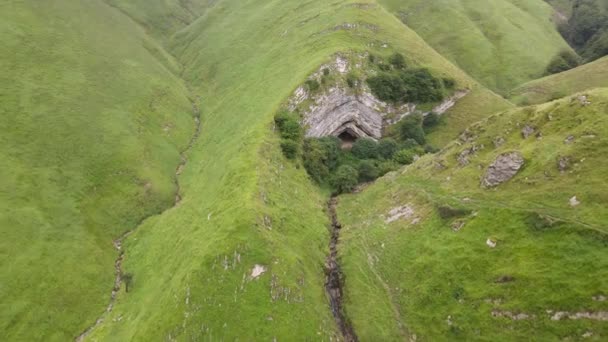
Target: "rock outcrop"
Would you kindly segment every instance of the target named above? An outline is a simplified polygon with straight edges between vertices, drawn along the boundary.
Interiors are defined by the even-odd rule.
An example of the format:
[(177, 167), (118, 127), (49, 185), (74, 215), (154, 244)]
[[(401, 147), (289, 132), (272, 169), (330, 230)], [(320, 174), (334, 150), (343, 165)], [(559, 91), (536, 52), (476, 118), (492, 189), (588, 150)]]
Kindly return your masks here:
[(488, 168), (482, 181), (482, 185), (487, 188), (498, 186), (514, 177), (524, 165), (524, 159), (520, 152), (514, 151), (516, 152), (510, 152), (499, 155), (496, 159)]
[(309, 137), (338, 136), (345, 132), (356, 138), (365, 137), (370, 137), (376, 139), (380, 139), (382, 135), (383, 119), (383, 115), (373, 107), (382, 105), (368, 99), (362, 99), (356, 95), (347, 94), (345, 90), (337, 88), (333, 88), (327, 94), (323, 94), (316, 99), (316, 104), (311, 107), (310, 111), (305, 114), (304, 119), (304, 125), (309, 128), (305, 134)]

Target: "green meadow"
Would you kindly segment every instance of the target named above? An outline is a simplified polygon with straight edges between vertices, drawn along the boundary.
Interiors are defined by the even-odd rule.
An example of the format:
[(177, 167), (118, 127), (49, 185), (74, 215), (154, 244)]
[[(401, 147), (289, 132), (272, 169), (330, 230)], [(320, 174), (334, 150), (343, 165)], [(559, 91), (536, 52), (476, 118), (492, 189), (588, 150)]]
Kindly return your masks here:
[[(409, 66), (425, 68), (471, 92), (448, 111), (428, 136), (429, 143), (442, 149), (382, 178), (359, 193), (339, 196), (338, 215), (344, 227), (338, 249), (343, 272), (345, 313), (361, 341), (394, 340), (467, 340), (578, 339), (589, 331), (596, 340), (608, 334), (605, 323), (587, 319), (551, 321), (548, 311), (606, 312), (605, 304), (591, 298), (607, 294), (606, 222), (608, 210), (604, 182), (608, 94), (603, 76), (604, 59), (539, 80), (552, 57), (568, 46), (556, 30), (551, 6), (542, 1), (399, 1), (157, 0), (103, 0), (38, 2), (31, 0), (0, 4), (0, 142), (0, 341), (71, 341), (89, 329), (84, 341), (284, 341), (342, 340), (324, 288), (330, 229), (327, 204), (330, 194), (311, 180), (301, 162), (284, 158), (273, 118), (307, 77), (341, 53), (403, 54)], [(519, 149), (527, 160), (524, 169), (511, 181), (489, 191), (479, 186), (481, 174), (499, 153)], [(418, 222), (403, 220), (386, 223), (390, 209), (410, 205)], [(122, 242), (121, 287), (112, 301), (118, 253), (113, 243), (129, 232)], [(483, 145), (465, 166), (458, 165), (457, 155), (474, 145)], [(521, 139), (524, 124), (533, 125), (543, 136)], [(463, 209), (456, 217), (440, 218), (440, 207)], [(557, 171), (557, 160), (566, 155), (571, 163), (566, 173)], [(475, 141), (459, 141), (460, 134), (468, 129)], [(585, 90), (589, 103), (584, 105), (575, 93)], [(493, 142), (499, 135), (507, 142), (495, 149)], [(526, 314), (526, 319), (512, 320), (508, 314)], [(568, 202), (575, 195), (581, 203), (574, 208)], [(496, 249), (486, 246), (487, 238), (497, 241)], [(509, 282), (495, 282), (508, 275)]]

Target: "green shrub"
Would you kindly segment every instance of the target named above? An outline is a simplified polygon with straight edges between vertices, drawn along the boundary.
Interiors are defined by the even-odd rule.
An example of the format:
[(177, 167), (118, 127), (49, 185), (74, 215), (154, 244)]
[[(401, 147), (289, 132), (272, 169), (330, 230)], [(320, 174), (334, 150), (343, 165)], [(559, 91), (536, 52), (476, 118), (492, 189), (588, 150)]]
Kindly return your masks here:
[(299, 148), (299, 143), (295, 141), (291, 140), (283, 139), (280, 145), (284, 155), (289, 159), (294, 159), (298, 156)]
[(329, 169), (325, 163), (326, 155), (322, 146), (318, 139), (305, 139), (303, 146), (303, 150), (302, 157), (304, 166), (311, 178), (318, 183), (322, 183), (329, 175)]
[(359, 82), (358, 76), (355, 73), (351, 72), (346, 77), (347, 84), (350, 88), (354, 88), (358, 86)]
[(324, 68), (323, 70), (323, 74), (324, 76), (328, 76), (330, 74), (330, 70), (328, 68)]
[(281, 137), (288, 140), (299, 141), (303, 135), (303, 130), (298, 120), (293, 119), (289, 119), (282, 124), (280, 128)]
[(307, 80), (305, 83), (309, 91), (313, 92), (317, 91), (320, 87), (320, 85), (318, 81), (313, 79), (314, 80)]
[(424, 148), (424, 152), (428, 154), (432, 154), (436, 153), (440, 151), (439, 149), (431, 145), (425, 145)]
[(434, 112), (430, 112), (430, 113), (425, 116), (424, 115), (423, 124), (423, 128), (427, 131), (432, 128), (438, 125), (440, 121), (440, 115)]
[(420, 145), (424, 145), (426, 141), (425, 133), (422, 126), (423, 120), (422, 114), (413, 114), (405, 117), (399, 124), (399, 129), (400, 135), (402, 140), (412, 139), (416, 141)]
[(441, 206), (437, 207), (438, 212), (439, 216), (443, 219), (448, 219), (466, 216), (470, 214), (471, 210), (459, 208), (454, 208), (450, 206), (444, 205), (446, 206)]
[(334, 170), (337, 166), (340, 150), (339, 146), (340, 140), (334, 137), (325, 137), (320, 139), (315, 138), (305, 139), (303, 146), (303, 153), (302, 157), (304, 166), (311, 177), (314, 180), (318, 183), (322, 183), (328, 179), (330, 172)]
[(360, 138), (354, 143), (351, 151), (353, 155), (360, 159), (373, 159), (377, 158), (378, 154), (378, 143), (372, 139), (368, 138)]
[(394, 155), (393, 160), (398, 163), (402, 165), (408, 165), (414, 162), (415, 157), (415, 153), (413, 151), (409, 150), (400, 150)]
[(403, 81), (398, 75), (386, 73), (381, 73), (376, 76), (371, 77), (366, 80), (373, 94), (379, 99), (383, 101), (396, 103), (404, 100), (405, 95), (407, 94), (407, 90)]
[(333, 175), (331, 180), (331, 184), (337, 193), (345, 193), (350, 192), (357, 186), (358, 182), (358, 174), (357, 170), (352, 167), (348, 165), (341, 165), (336, 171)]
[(546, 68), (546, 72), (549, 74), (553, 74), (562, 72), (577, 67), (580, 63), (580, 59), (574, 52), (567, 50), (562, 50), (558, 55), (554, 57)]
[(378, 155), (380, 158), (387, 159), (387, 160), (392, 159), (393, 155), (397, 152), (398, 148), (398, 144), (397, 143), (394, 139), (390, 138), (384, 138), (379, 141), (377, 148)]
[(388, 173), (391, 172), (398, 170), (400, 166), (401, 165), (392, 160), (388, 160), (381, 162), (378, 166), (378, 177), (383, 176)]
[(368, 160), (364, 160), (359, 163), (358, 167), (359, 181), (362, 182), (367, 182), (375, 180), (379, 175), (379, 171), (372, 161)]
[(404, 142), (400, 144), (402, 150), (403, 149), (412, 149), (416, 148), (420, 146), (416, 140), (409, 138), (404, 140)]
[(375, 76), (368, 78), (367, 82), (374, 95), (383, 101), (396, 103), (403, 102), (415, 102), (424, 103), (440, 101), (444, 98), (444, 90), (442, 80), (433, 76), (427, 69), (415, 69), (410, 70), (387, 72), (382, 72)]
[(405, 69), (406, 67), (406, 63), (405, 59), (403, 55), (399, 53), (394, 53), (389, 59), (390, 64), (396, 69)]
[(440, 79), (433, 76), (428, 69), (420, 69), (408, 70), (400, 73), (400, 76), (404, 83), (407, 90), (406, 101), (424, 103), (441, 101), (444, 97), (444, 93), (442, 81)]
[(291, 114), (288, 112), (280, 112), (275, 115), (274, 120), (276, 125), (279, 130), (282, 130), (282, 128), (286, 121), (288, 121), (292, 119), (292, 114)]
[(456, 85), (456, 81), (452, 78), (450, 78), (444, 77), (443, 79), (442, 77), (443, 84), (445, 88), (449, 89), (453, 89)]

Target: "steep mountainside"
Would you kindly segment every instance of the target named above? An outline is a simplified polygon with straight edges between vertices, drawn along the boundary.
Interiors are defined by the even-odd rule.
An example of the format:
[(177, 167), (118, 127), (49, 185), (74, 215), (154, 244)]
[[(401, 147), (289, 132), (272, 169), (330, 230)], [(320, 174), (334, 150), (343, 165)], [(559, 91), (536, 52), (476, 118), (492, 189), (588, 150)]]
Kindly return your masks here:
[(279, 106), (306, 77), (337, 52), (351, 50), (370, 50), (381, 55), (395, 50), (407, 52), (411, 60), (456, 78), (473, 89), (470, 97), (484, 99), (491, 106), (506, 108), (507, 104), (481, 87), (431, 49), (417, 36), (381, 7), (374, 4), (310, 2), (253, 2), (226, 1), (218, 3), (200, 19), (175, 35), (170, 45), (185, 66), (184, 77), (204, 99), (202, 110), (203, 131), (180, 181), (183, 199), (179, 206), (145, 223), (126, 243), (125, 271), (134, 275), (133, 285), (128, 294), (121, 294), (112, 312), (103, 323), (92, 332), (92, 338), (149, 339), (158, 336), (186, 338), (236, 339), (247, 335), (257, 340), (298, 338), (304, 340), (339, 336), (324, 293), (324, 262), (327, 251), (329, 220), (324, 210), (326, 198), (310, 183), (303, 170), (282, 158), (276, 135), (272, 130), (272, 119)]
[[(608, 200), (602, 175), (607, 168), (604, 152), (608, 146), (607, 135), (608, 90), (602, 89), (535, 107), (528, 107), (499, 114), (471, 127), (460, 139), (436, 155), (423, 158), (400, 173), (389, 175), (359, 194), (342, 196), (337, 215), (343, 227), (341, 247), (343, 270), (349, 277), (346, 285), (347, 311), (361, 340), (401, 340), (416, 336), (424, 340), (525, 340), (532, 336), (538, 340), (574, 340), (590, 337), (600, 340), (607, 335), (606, 281), (608, 276), (607, 239)], [(493, 180), (506, 181), (496, 186)]]
[(74, 2), (70, 1), (36, 2), (5, 2), (0, 13), (0, 39), (3, 43), (3, 51), (0, 55), (0, 157), (3, 161), (0, 167), (0, 275), (0, 339), (7, 341), (43, 340), (68, 340), (74, 337), (101, 313), (107, 304), (114, 277), (113, 265), (117, 255), (111, 241), (136, 226), (144, 217), (161, 211), (173, 204), (176, 190), (174, 182), (175, 168), (180, 161), (179, 153), (186, 147), (195, 129), (193, 109), (188, 90), (175, 74), (179, 72), (179, 64), (123, 14), (99, 1)]
[[(554, 55), (568, 46), (555, 30), (550, 6), (539, 0), (378, 1), (212, 0), (102, 0), (38, 2), (30, 0), (0, 4), (0, 70), (0, 234), (0, 341), (187, 341), (380, 340), (522, 340), (534, 335), (541, 339), (606, 337), (606, 274), (607, 193), (604, 186), (608, 91), (591, 87), (607, 86), (604, 79), (605, 59), (553, 76), (526, 83), (540, 76)], [(402, 99), (423, 87), (440, 87), (441, 99), (420, 103), (418, 127), (429, 144), (404, 151), (412, 165), (341, 197), (313, 181), (302, 158), (285, 158), (281, 125), (274, 120), (306, 86), (332, 93), (338, 85), (368, 82), (348, 90), (350, 98), (372, 91), (368, 81), (378, 75), (380, 90), (391, 92), (396, 81)], [(305, 131), (299, 115), (317, 104), (309, 97), (288, 113), (297, 132)], [(518, 84), (511, 101), (537, 103), (561, 94), (567, 98), (533, 107), (519, 108), (493, 91), (506, 94)], [(375, 136), (395, 134), (386, 117), (380, 117)], [(343, 55), (368, 68), (359, 67), (337, 74)], [(423, 132), (423, 111), (436, 121), (431, 131)], [(440, 103), (449, 105), (441, 116), (429, 113)], [(401, 70), (390, 60), (400, 55)], [(514, 178), (495, 187), (506, 174)], [(381, 106), (410, 106), (401, 102)]]
[(504, 93), (517, 85), (542, 76), (549, 61), (563, 49), (570, 49), (556, 29), (556, 25), (552, 22), (553, 12), (550, 6), (541, 0), (493, 0), (489, 1), (469, 0), (437, 0), (433, 1), (413, 0), (380, 0), (383, 4), (427, 41), (431, 46), (458, 65), (465, 71), (493, 90)]

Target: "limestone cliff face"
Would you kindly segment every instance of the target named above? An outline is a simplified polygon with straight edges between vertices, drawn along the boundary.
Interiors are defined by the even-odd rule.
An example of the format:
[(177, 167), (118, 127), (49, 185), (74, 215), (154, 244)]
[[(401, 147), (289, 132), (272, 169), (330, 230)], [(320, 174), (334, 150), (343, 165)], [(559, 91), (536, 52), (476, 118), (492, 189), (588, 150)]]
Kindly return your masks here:
[[(298, 110), (302, 113), (303, 125), (306, 129), (306, 137), (339, 136), (344, 132), (355, 138), (367, 137), (377, 140), (382, 137), (384, 127), (398, 122), (405, 117), (417, 112), (427, 115), (417, 110), (417, 106), (414, 102), (397, 106), (384, 102), (375, 97), (365, 83), (359, 84), (357, 92), (350, 88), (343, 82), (339, 82), (323, 92), (311, 95), (305, 86), (298, 87), (288, 102), (288, 107), (290, 111)], [(334, 62), (324, 65), (308, 79), (320, 81), (324, 68), (337, 75), (345, 75), (352, 67), (360, 70), (366, 55), (356, 57), (360, 60), (354, 63), (350, 62), (342, 56), (338, 56)], [(462, 98), (468, 94), (469, 90), (460, 90), (431, 110), (438, 114), (443, 114), (455, 105)]]
[(345, 132), (355, 137), (370, 137), (376, 139), (380, 139), (382, 135), (383, 117), (380, 112), (360, 99), (355, 95), (347, 94), (345, 90), (337, 88), (333, 88), (326, 94), (321, 95), (316, 102), (304, 116), (304, 123), (307, 128), (306, 135), (310, 137), (337, 136)]

